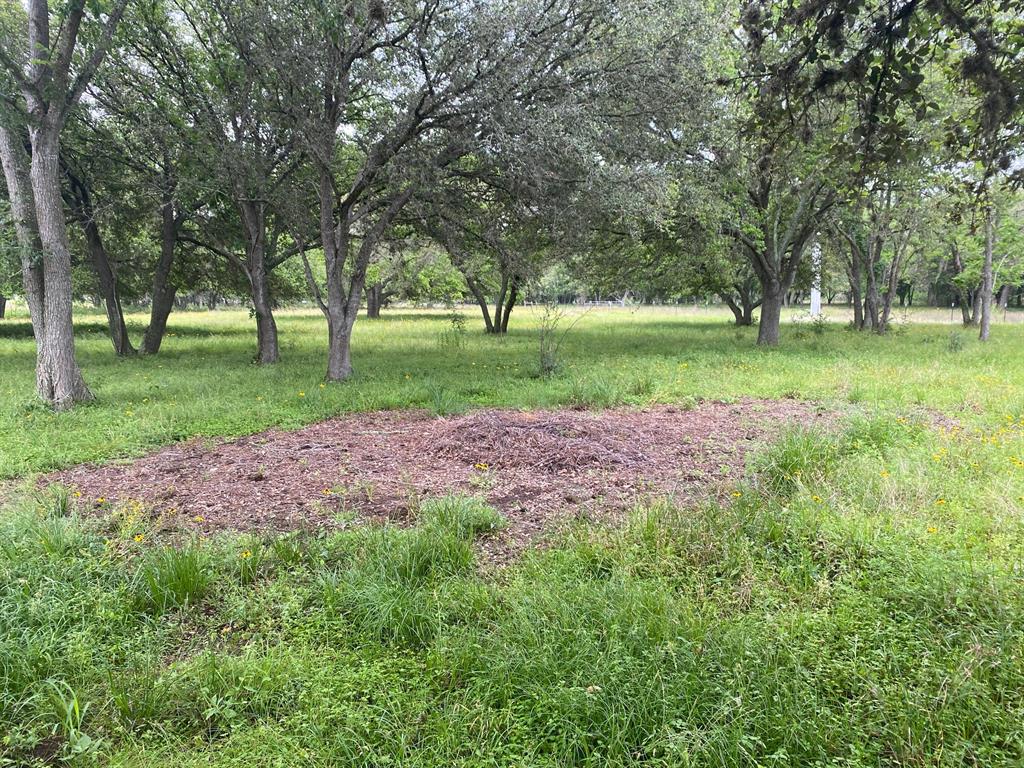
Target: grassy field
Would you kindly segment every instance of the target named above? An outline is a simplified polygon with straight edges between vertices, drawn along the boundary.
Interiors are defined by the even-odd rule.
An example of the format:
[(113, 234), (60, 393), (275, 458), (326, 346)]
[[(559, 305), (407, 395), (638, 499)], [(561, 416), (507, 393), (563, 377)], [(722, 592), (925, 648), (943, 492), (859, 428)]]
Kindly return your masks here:
[[(847, 331), (840, 312), (825, 328), (787, 323), (779, 350), (755, 349), (756, 328), (734, 329), (723, 312), (686, 309), (597, 309), (587, 312), (563, 338), (559, 376), (539, 378), (538, 308), (519, 309), (507, 338), (486, 338), (478, 315), (466, 309), (466, 330), (459, 334), (444, 311), (395, 311), (380, 321), (358, 321), (353, 342), (356, 377), (342, 386), (321, 386), (326, 364), (326, 330), (322, 317), (315, 310), (279, 312), (283, 363), (267, 369), (253, 366), (254, 326), (243, 310), (172, 314), (170, 334), (159, 357), (118, 360), (112, 354), (101, 315), (80, 313), (78, 356), (98, 402), (60, 417), (40, 407), (32, 397), (33, 352), (27, 320), (0, 321), (0, 480), (80, 462), (128, 456), (195, 435), (241, 435), (273, 426), (296, 427), (342, 412), (418, 407), (441, 411), (480, 406), (547, 407), (583, 402), (597, 406), (654, 401), (675, 402), (688, 398), (795, 397), (827, 401), (862, 402), (887, 409), (923, 405), (973, 419), (1018, 406), (1024, 371), (1024, 325), (1017, 314), (997, 328), (988, 347), (977, 344), (973, 332), (954, 325), (910, 323), (886, 339)], [(128, 322), (138, 337), (146, 318), (135, 314)], [(924, 319), (948, 319), (948, 312), (925, 311)], [(562, 321), (563, 331), (579, 311)]]
[(14, 478), (79, 461), (118, 459), (189, 435), (237, 435), (273, 425), (298, 426), (343, 411), (414, 406), (444, 412), (484, 405), (527, 407), (687, 401), (693, 398), (797, 397), (858, 406), (835, 433), (792, 432), (757, 456), (727, 503), (682, 510), (659, 504), (636, 510), (623, 528), (579, 524), (552, 547), (487, 577), (474, 568), (472, 540), (502, 523), (494, 511), (474, 499), (425, 499), (415, 528), (365, 527), (329, 535), (231, 536), (169, 542), (147, 529), (139, 510), (122, 508), (105, 520), (79, 517), (68, 493), (13, 490), (0, 518), (0, 765), (62, 760), (87, 766), (1020, 766), (1024, 756), (1024, 324), (997, 324), (989, 346), (932, 313), (884, 338), (848, 332), (838, 317), (823, 326), (787, 323), (779, 350), (754, 349), (754, 329), (733, 329), (718, 312), (602, 309), (588, 313), (566, 335), (557, 374), (538, 378), (540, 310), (522, 310), (508, 339), (485, 339), (473, 314), (460, 334), (443, 312), (396, 311), (382, 321), (356, 324), (354, 382), (322, 388), (324, 324), (313, 312), (281, 312), (283, 364), (267, 371), (251, 366), (252, 329), (243, 312), (176, 314), (164, 353), (153, 359), (115, 361), (98, 317), (82, 316), (80, 358), (99, 402), (58, 417), (31, 403), (31, 336), (19, 320), (0, 323), (0, 476)]

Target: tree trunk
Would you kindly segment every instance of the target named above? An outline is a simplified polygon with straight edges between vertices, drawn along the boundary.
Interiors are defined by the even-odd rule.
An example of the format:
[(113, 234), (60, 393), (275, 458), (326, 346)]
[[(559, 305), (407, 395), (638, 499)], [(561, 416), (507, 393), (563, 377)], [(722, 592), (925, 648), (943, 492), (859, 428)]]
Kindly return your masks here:
[(865, 323), (871, 330), (880, 331), (880, 326), (881, 298), (876, 274), (873, 263), (869, 263), (865, 265), (866, 267), (867, 285), (865, 294), (864, 309), (864, 319)]
[(878, 330), (881, 334), (887, 332), (892, 310), (893, 297), (897, 292), (900, 272), (902, 265), (904, 243), (895, 240), (893, 253), (887, 274), (886, 289), (883, 298), (882, 312)]
[(117, 287), (117, 280), (95, 221), (91, 221), (84, 225), (88, 248), (104, 299), (110, 335), (116, 355), (122, 357), (134, 355), (135, 351), (129, 336)]
[(962, 326), (970, 326), (974, 323), (972, 315), (972, 304), (969, 293), (965, 289), (960, 289), (959, 294), (959, 301), (962, 317)]
[(161, 250), (152, 281), (150, 322), (145, 331), (141, 349), (142, 354), (153, 355), (159, 352), (166, 330), (167, 322), (175, 303), (176, 287), (171, 281), (171, 272), (174, 262), (178, 229), (181, 221), (175, 214), (173, 200), (165, 194), (161, 209)]
[(742, 326), (749, 325), (745, 320), (743, 310), (727, 292), (723, 291), (718, 293), (718, 295), (731, 311), (734, 316), (734, 324), (737, 326)]
[(972, 292), (970, 301), (971, 309), (969, 324), (973, 326), (978, 325), (980, 320), (983, 300), (983, 289), (984, 281), (982, 281), (976, 289)]
[(505, 306), (505, 310), (501, 320), (500, 332), (505, 335), (508, 330), (508, 325), (510, 316), (513, 309), (516, 304), (518, 296), (518, 287), (515, 281), (513, 280)]
[(351, 337), (355, 319), (355, 315), (349, 316), (348, 312), (344, 310), (344, 303), (340, 305), (333, 303), (328, 306), (329, 349), (327, 379), (331, 381), (343, 381), (349, 378), (353, 372), (351, 357)]
[(761, 303), (760, 299), (755, 300), (753, 290), (757, 280), (752, 276), (747, 278), (741, 283), (737, 284), (736, 288), (742, 310), (741, 325), (746, 326), (753, 326), (753, 311), (759, 307)]
[(0, 295), (0, 320), (6, 319), (6, 313), (7, 297), (3, 295)]
[(383, 301), (383, 287), (379, 282), (367, 287), (366, 291), (367, 317), (379, 320)]
[(353, 200), (347, 200), (337, 206), (338, 213), (336, 218), (332, 176), (325, 167), (320, 174), (319, 196), (320, 210), (320, 233), (326, 261), (328, 297), (327, 313), (329, 336), (328, 368), (327, 375), (328, 381), (342, 381), (350, 377), (353, 371), (351, 359), (351, 334), (359, 312), (370, 259), (384, 233), (411, 198), (413, 190), (412, 185), (407, 186), (391, 199), (387, 207), (363, 234), (349, 270), (347, 291), (344, 283), (346, 263), (350, 257)]
[(850, 296), (854, 314), (854, 327), (858, 330), (863, 330), (865, 322), (863, 307), (863, 299), (861, 286), (862, 280), (860, 260), (858, 259), (856, 254), (851, 254), (851, 259), (848, 265), (849, 268), (848, 275), (850, 286)]
[(59, 131), (54, 125), (34, 126), (30, 175), (35, 202), (36, 216), (42, 250), (44, 297), (43, 301), (44, 329), (42, 344), (43, 353), (39, 361), (44, 368), (38, 378), (42, 383), (44, 399), (58, 410), (70, 409), (75, 403), (94, 399), (85, 383), (75, 356), (72, 311), (71, 257), (61, 192), (59, 157)]
[(467, 275), (465, 278), (467, 285), (481, 309), (485, 325), (485, 332), (489, 334), (495, 333), (490, 311), (486, 297), (480, 285), (472, 278)]
[(994, 234), (994, 212), (993, 207), (990, 203), (986, 205), (985, 226), (985, 244), (981, 291), (981, 309), (979, 340), (988, 341), (990, 333), (994, 285), (993, 262)]
[(737, 294), (739, 298), (739, 303), (727, 292), (723, 291), (718, 294), (721, 299), (729, 308), (734, 316), (734, 324), (738, 327), (748, 327), (753, 325), (753, 311), (760, 305), (760, 301), (752, 301), (750, 291), (739, 285), (735, 286)]
[(266, 248), (266, 221), (264, 201), (239, 198), (238, 202), (247, 241), (246, 261), (244, 269), (250, 285), (250, 291), (257, 328), (257, 336), (258, 348), (256, 361), (262, 365), (275, 364), (280, 360), (277, 326), (273, 313), (273, 303), (271, 297), (267, 267)]
[(269, 288), (269, 280), (264, 267), (262, 258), (253, 259), (250, 271), (251, 294), (257, 326), (258, 348), (257, 362), (263, 365), (278, 363), (280, 357), (277, 327), (273, 314), (272, 301)]
[[(327, 257), (328, 295), (327, 313), (329, 337), (329, 346), (327, 380), (336, 382), (343, 381), (352, 376), (351, 343), (352, 333), (359, 310), (365, 281), (366, 263), (360, 268), (361, 259), (357, 257), (349, 282), (347, 295), (341, 279), (350, 240), (347, 230), (343, 235), (333, 257)], [(368, 253), (371, 249), (364, 237), (363, 246)]]
[(882, 306), (878, 329), (878, 332), (883, 334), (887, 332), (892, 310), (892, 293), (887, 291), (882, 298)]
[(762, 294), (761, 309), (757, 344), (761, 346), (777, 346), (779, 342), (781, 316), (786, 290), (784, 285), (776, 280), (770, 280), (762, 284)]
[(1006, 310), (1009, 304), (1009, 300), (1011, 291), (1011, 287), (1009, 284), (1005, 284), (1000, 288), (997, 305), (1000, 310)]
[(0, 123), (0, 159), (4, 172), (16, 237), (19, 247), (23, 286), (37, 348), (37, 393), (41, 398), (46, 396), (45, 373), (48, 366), (43, 362), (44, 349), (43, 344), (45, 324), (43, 300), (44, 290), (41, 253), (42, 249), (36, 217), (29, 167), (29, 158), (24, 145), (15, 132)]
[(83, 232), (105, 306), (110, 337), (117, 357), (133, 356), (136, 352), (130, 340), (117, 287), (117, 280), (99, 230), (89, 192), (83, 183), (68, 172), (68, 176), (72, 188), (71, 199), (74, 209), (74, 214)]
[(506, 297), (508, 295), (509, 283), (509, 279), (507, 275), (502, 275), (501, 283), (499, 292), (495, 302), (493, 325), (487, 328), (489, 333), (498, 334), (504, 333), (503, 328), (508, 325), (503, 320)]

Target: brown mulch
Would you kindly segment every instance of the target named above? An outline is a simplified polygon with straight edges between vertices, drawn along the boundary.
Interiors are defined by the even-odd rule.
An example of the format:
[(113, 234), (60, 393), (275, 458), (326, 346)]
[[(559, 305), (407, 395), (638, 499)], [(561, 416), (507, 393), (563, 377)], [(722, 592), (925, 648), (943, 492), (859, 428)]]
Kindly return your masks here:
[(43, 483), (60, 483), (78, 489), (86, 505), (101, 511), (128, 501), (141, 501), (166, 529), (272, 531), (339, 527), (356, 518), (406, 522), (413, 516), (418, 499), (454, 493), (482, 495), (510, 522), (492, 552), (518, 550), (555, 522), (582, 515), (592, 519), (613, 519), (641, 499), (667, 496), (684, 503), (715, 494), (742, 473), (745, 453), (789, 424), (829, 423), (834, 417), (814, 404), (791, 400), (771, 401), (746, 400), (734, 403), (703, 402), (690, 411), (671, 406), (600, 411), (557, 410), (545, 411), (485, 410), (439, 419), (422, 412), (382, 412), (339, 417), (294, 431), (273, 430), (217, 444), (197, 439), (166, 448), (131, 463), (79, 466), (47, 476)]

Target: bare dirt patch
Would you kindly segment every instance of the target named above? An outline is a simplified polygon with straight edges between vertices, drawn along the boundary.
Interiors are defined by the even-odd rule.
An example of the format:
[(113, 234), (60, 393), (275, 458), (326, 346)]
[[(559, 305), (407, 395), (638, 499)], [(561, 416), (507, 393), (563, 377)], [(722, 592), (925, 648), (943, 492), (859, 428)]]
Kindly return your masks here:
[(787, 425), (829, 422), (833, 417), (817, 406), (806, 402), (745, 400), (735, 403), (704, 402), (690, 410), (671, 406), (600, 411), (557, 410), (543, 411), (483, 410), (443, 419), (419, 412), (382, 412), (339, 417), (290, 432), (273, 430), (218, 444), (196, 439), (128, 463), (79, 466), (47, 476), (43, 483), (61, 483), (79, 490), (86, 505), (100, 511), (130, 501), (141, 501), (166, 529), (272, 531), (340, 527), (358, 518), (410, 522), (421, 498), (455, 493), (482, 495), (510, 521), (507, 529), (489, 549), (513, 551), (527, 544), (552, 523), (581, 515), (594, 519), (612, 519), (645, 497), (671, 497), (683, 504), (718, 493), (742, 472), (746, 453)]

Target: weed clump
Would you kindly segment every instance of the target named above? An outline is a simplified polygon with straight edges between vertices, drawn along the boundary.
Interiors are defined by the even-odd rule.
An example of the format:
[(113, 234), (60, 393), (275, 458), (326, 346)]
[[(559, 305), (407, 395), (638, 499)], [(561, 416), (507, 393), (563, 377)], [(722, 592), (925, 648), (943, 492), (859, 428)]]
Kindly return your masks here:
[(162, 546), (143, 555), (135, 580), (135, 600), (139, 609), (154, 613), (158, 613), (195, 604), (207, 594), (211, 585), (213, 576), (208, 555), (198, 543), (190, 543), (180, 548)]

